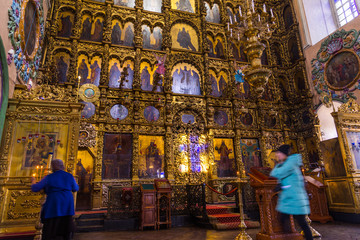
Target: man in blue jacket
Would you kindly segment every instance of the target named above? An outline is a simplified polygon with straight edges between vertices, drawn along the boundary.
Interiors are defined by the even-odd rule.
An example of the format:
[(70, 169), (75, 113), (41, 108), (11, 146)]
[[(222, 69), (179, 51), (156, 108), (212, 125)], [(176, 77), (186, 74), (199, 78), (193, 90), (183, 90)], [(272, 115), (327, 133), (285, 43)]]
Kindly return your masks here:
[(46, 240), (59, 239), (56, 237), (63, 237), (60, 239), (69, 240), (72, 238), (73, 228), (73, 221), (72, 217), (74, 214), (74, 200), (72, 192), (78, 191), (79, 187), (75, 181), (74, 177), (71, 174), (64, 171), (64, 165), (62, 160), (56, 159), (51, 162), (51, 166), (53, 173), (48, 175), (36, 184), (35, 178), (32, 178), (32, 184), (31, 188), (33, 192), (38, 192), (42, 190), (46, 193), (47, 197), (42, 209), (41, 217), (43, 225), (42, 240)]
[(290, 155), (291, 149), (290, 145), (281, 145), (276, 151), (277, 163), (276, 165), (270, 174), (270, 176), (277, 178), (281, 185), (281, 189), (276, 210), (281, 213), (281, 217), (280, 221), (285, 231), (290, 232), (290, 215), (294, 215), (293, 216), (303, 230), (305, 235), (306, 240), (311, 240), (313, 239), (311, 231), (305, 218), (310, 212), (309, 202), (307, 193), (305, 189), (304, 180), (300, 167), (302, 166), (302, 159), (300, 154), (296, 154)]

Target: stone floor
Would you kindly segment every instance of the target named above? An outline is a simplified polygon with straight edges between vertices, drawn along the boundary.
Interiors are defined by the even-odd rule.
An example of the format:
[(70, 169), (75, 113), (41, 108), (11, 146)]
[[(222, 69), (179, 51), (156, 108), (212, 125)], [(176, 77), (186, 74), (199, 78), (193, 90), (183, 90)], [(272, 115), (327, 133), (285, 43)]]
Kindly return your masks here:
[[(219, 231), (211, 230), (195, 227), (184, 227), (182, 228), (177, 228), (155, 231), (151, 230), (141, 231), (132, 231), (110, 232), (102, 232), (80, 233), (76, 233), (74, 240), (234, 240), (238, 233), (238, 231)], [(336, 222), (338, 223), (331, 223), (325, 224), (313, 223), (312, 225), (316, 230), (322, 234), (322, 240), (360, 240), (360, 224), (349, 224)], [(259, 229), (250, 229), (246, 232), (255, 240), (255, 236)]]

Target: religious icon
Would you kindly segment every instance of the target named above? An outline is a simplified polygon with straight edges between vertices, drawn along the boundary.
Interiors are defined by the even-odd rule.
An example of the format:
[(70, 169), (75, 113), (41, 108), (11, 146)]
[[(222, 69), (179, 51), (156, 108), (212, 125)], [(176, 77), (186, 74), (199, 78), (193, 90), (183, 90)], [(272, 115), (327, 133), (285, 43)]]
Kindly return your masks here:
[(76, 202), (77, 202), (76, 210), (87, 210), (90, 205), (90, 201), (91, 197), (90, 195), (91, 191), (91, 184), (93, 164), (93, 159), (91, 155), (84, 153), (88, 151), (79, 151), (78, 153), (78, 157), (80, 156), (83, 158), (78, 158), (77, 163), (75, 169), (76, 174), (78, 177), (77, 182), (78, 180), (79, 190), (77, 194), (77, 198)]
[(110, 110), (110, 114), (114, 119), (121, 120), (125, 119), (128, 115), (128, 110), (125, 106), (118, 104), (114, 105)]
[[(133, 47), (134, 45), (134, 27), (133, 23), (127, 23), (124, 28), (126, 28), (125, 33), (124, 39), (123, 41), (123, 45)], [(161, 49), (161, 45), (160, 43), (160, 47)], [(162, 39), (162, 37), (159, 38)], [(160, 39), (159, 41), (161, 41)]]
[(214, 58), (216, 57), (214, 47), (214, 43), (211, 37), (209, 36), (207, 36), (207, 39), (206, 39), (208, 43), (209, 47), (209, 57), (213, 57)]
[(269, 128), (273, 128), (275, 127), (277, 123), (277, 119), (275, 115), (271, 114), (266, 114), (264, 117), (264, 121), (265, 125)]
[(90, 79), (90, 83), (94, 84), (95, 86), (99, 86), (100, 82), (100, 77), (101, 69), (98, 63), (98, 60), (95, 60), (90, 66), (91, 72)]
[(233, 42), (232, 43), (231, 42), (232, 46), (233, 55), (236, 61), (241, 61), (240, 52), (240, 50), (238, 46)]
[[(29, 140), (25, 147), (25, 155), (24, 160), (23, 167), (32, 167), (41, 166), (46, 167), (48, 166), (49, 154), (54, 153), (55, 149), (55, 145), (57, 136), (56, 134), (44, 133), (42, 135), (37, 138), (33, 138)], [(30, 135), (34, 135), (35, 137), (35, 134), (28, 134)]]
[(348, 51), (342, 51), (333, 56), (327, 63), (325, 69), (325, 79), (331, 88), (338, 90), (342, 90), (343, 89), (351, 86), (354, 82), (358, 80), (359, 70), (359, 61), (358, 57), (354, 52)]
[(236, 169), (235, 156), (233, 151), (234, 147), (232, 139), (228, 139), (216, 138), (214, 140), (214, 146), (215, 150), (214, 152), (215, 158), (215, 162), (217, 162), (218, 168), (218, 177), (232, 177), (236, 176)]
[(346, 172), (342, 155), (338, 138), (333, 138), (335, 139), (332, 139), (320, 142), (320, 147), (322, 151), (323, 155), (324, 162), (325, 172), (326, 177), (341, 177), (346, 176)]
[(160, 119), (160, 114), (159, 110), (152, 106), (149, 106), (145, 108), (144, 113), (144, 117), (147, 121), (151, 122), (155, 122)]
[(272, 101), (273, 99), (273, 95), (271, 90), (269, 86), (269, 84), (268, 84), (263, 88), (265, 89), (263, 94), (262, 99), (266, 101)]
[(163, 163), (164, 155), (164, 138), (161, 136), (148, 136), (141, 135), (139, 138), (140, 147), (139, 162), (139, 178), (160, 178), (162, 173), (164, 172), (164, 161)]
[(91, 27), (92, 29), (90, 18), (89, 16), (86, 16), (86, 18), (83, 22), (82, 29), (82, 31), (80, 39), (85, 40), (91, 40)]
[(211, 74), (213, 73), (210, 73), (210, 78), (212, 89), (212, 93), (211, 95), (215, 97), (220, 97), (221, 95), (218, 88), (218, 82), (217, 82), (215, 73)]
[(114, 5), (123, 6), (133, 8), (135, 7), (135, 0), (114, 0)]
[(67, 12), (63, 12), (60, 17), (61, 24), (59, 26), (58, 36), (63, 37), (69, 38), (71, 36), (72, 32), (73, 16), (74, 18), (73, 14)]
[(173, 82), (172, 91), (175, 93), (183, 94), (196, 95), (201, 95), (200, 75), (198, 70), (193, 66), (187, 63), (180, 63), (176, 65), (175, 65), (172, 72)]
[(206, 17), (206, 21), (214, 23), (220, 23), (220, 10), (218, 4), (214, 4), (212, 8), (212, 10), (209, 4), (210, 3), (205, 2), (205, 5), (207, 13)]
[(158, 92), (162, 91), (162, 82), (165, 72), (165, 63), (167, 55), (166, 54), (162, 57), (155, 54), (154, 54), (157, 60), (157, 65), (156, 63), (157, 69), (156, 67), (155, 73), (153, 79), (153, 84), (152, 91), (158, 91)]
[(142, 82), (141, 89), (145, 91), (150, 91), (152, 90), (152, 86), (150, 82), (150, 74), (148, 68), (148, 66), (145, 66), (141, 73), (141, 78)]
[(246, 126), (251, 126), (253, 123), (253, 117), (251, 113), (242, 113), (240, 116), (240, 120), (243, 125)]
[(116, 23), (112, 30), (112, 44), (116, 44), (120, 45), (122, 41), (121, 40), (121, 29), (119, 23), (120, 22), (116, 22)]
[(80, 78), (80, 85), (82, 85), (88, 83), (89, 70), (88, 66), (87, 57), (82, 56), (83, 58), (79, 58), (79, 60), (81, 59), (81, 62), (79, 63), (78, 70), (78, 75)]
[(28, 1), (25, 8), (24, 24), (24, 28), (25, 52), (28, 56), (31, 56), (35, 50), (36, 44), (38, 25), (37, 27), (38, 20), (37, 22), (38, 15), (37, 8), (34, 2), (32, 1)]
[(93, 103), (89, 102), (81, 102), (85, 104), (85, 106), (81, 113), (81, 117), (87, 119), (91, 118), (95, 113), (95, 105)]
[(194, 5), (195, 1), (193, 0), (190, 3), (190, 0), (173, 0), (171, 1), (175, 1), (176, 8), (175, 9), (177, 10), (184, 11), (192, 13), (195, 13), (193, 5)]
[(117, 62), (114, 62), (114, 63), (111, 67), (109, 75), (109, 87), (114, 88), (119, 88), (119, 81), (121, 74), (119, 67)]
[(131, 176), (132, 149), (132, 134), (114, 134), (106, 133), (104, 137), (103, 162), (102, 167), (103, 165), (102, 178), (105, 179), (129, 179)]
[(274, 43), (272, 47), (273, 52), (273, 56), (275, 60), (276, 64), (277, 65), (281, 67), (283, 66), (283, 62), (281, 54), (281, 48), (280, 44), (276, 43)]
[(215, 57), (218, 58), (223, 58), (225, 57), (224, 52), (223, 40), (218, 38), (217, 39), (217, 40), (215, 48)]
[(288, 46), (290, 58), (291, 63), (295, 64), (298, 59), (300, 59), (299, 49), (298, 46), (296, 38), (291, 38), (288, 43)]
[(162, 0), (156, 0), (146, 1), (147, 0), (143, 1), (143, 6), (144, 10), (155, 12), (161, 13), (162, 11)]
[(227, 116), (226, 112), (222, 111), (216, 111), (214, 115), (214, 121), (221, 126), (225, 126), (228, 122), (228, 114)]
[(244, 164), (246, 173), (249, 173), (251, 168), (254, 167), (262, 167), (261, 154), (260, 147), (258, 139), (241, 139), (240, 143), (242, 156), (242, 160)]
[(57, 82), (60, 83), (65, 83), (67, 80), (67, 76), (68, 68), (70, 60), (70, 58), (67, 54), (66, 56), (62, 55), (58, 58), (56, 58), (57, 63), (56, 64), (56, 70)]
[(193, 51), (197, 51), (196, 50), (191, 41), (191, 37), (188, 30), (187, 32), (185, 29), (185, 27), (183, 27), (181, 31), (180, 29), (177, 36), (177, 41), (180, 45), (183, 48), (188, 49)]
[(290, 6), (286, 6), (283, 12), (283, 16), (285, 24), (285, 28), (288, 29), (292, 26), (294, 22), (292, 14), (291, 8)]
[(92, 41), (101, 42), (103, 38), (103, 20), (99, 18), (95, 21), (94, 26), (94, 32), (91, 36), (91, 39)]
[(186, 124), (193, 124), (195, 122), (195, 118), (194, 115), (188, 114), (183, 114), (182, 117), (182, 122)]
[(143, 47), (146, 49), (161, 50), (162, 46), (162, 29), (159, 27), (155, 27), (152, 34), (149, 27), (145, 25), (142, 26), (143, 42)]

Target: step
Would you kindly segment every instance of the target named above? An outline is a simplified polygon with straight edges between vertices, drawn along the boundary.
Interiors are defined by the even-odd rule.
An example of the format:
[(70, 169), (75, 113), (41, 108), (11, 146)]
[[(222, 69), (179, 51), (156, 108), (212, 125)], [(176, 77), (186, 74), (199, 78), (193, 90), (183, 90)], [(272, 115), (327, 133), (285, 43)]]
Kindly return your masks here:
[(87, 219), (79, 219), (76, 221), (76, 225), (79, 226), (87, 226), (100, 225), (104, 225), (104, 219), (102, 218), (94, 219), (96, 218), (91, 218)]
[(94, 225), (90, 226), (77, 226), (76, 228), (76, 232), (91, 232), (104, 231), (104, 226), (102, 225)]
[[(218, 230), (228, 230), (239, 229), (239, 228), (241, 221), (233, 221), (235, 222), (221, 223), (216, 223), (212, 224), (213, 227)], [(260, 223), (257, 221), (253, 221), (245, 220), (245, 223), (248, 229), (253, 229), (260, 228)]]
[(78, 216), (77, 219), (100, 219), (100, 218), (104, 219), (106, 217), (105, 213), (88, 213), (90, 214), (86, 214), (76, 215)]
[(240, 214), (234, 214), (236, 213), (229, 214), (230, 213), (226, 214), (222, 214), (208, 215), (208, 216), (211, 222), (212, 221), (214, 220), (221, 223), (227, 223), (231, 222), (240, 221)]

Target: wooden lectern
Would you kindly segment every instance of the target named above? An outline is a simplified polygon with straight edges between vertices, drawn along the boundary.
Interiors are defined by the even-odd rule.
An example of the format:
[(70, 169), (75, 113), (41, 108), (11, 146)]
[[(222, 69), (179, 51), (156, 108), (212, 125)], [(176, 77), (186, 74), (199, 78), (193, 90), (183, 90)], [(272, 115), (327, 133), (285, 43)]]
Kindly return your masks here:
[(321, 223), (326, 223), (330, 221), (333, 221), (333, 219), (329, 214), (326, 194), (325, 192), (326, 188), (323, 184), (310, 176), (305, 176), (307, 193), (308, 192), (309, 193), (309, 197), (311, 210), (311, 215), (310, 213), (309, 218), (313, 221), (318, 221)]
[(298, 232), (296, 231), (292, 215), (290, 219), (291, 223), (291, 227), (292, 233), (287, 233), (283, 232), (282, 227), (280, 223), (280, 218), (279, 214), (276, 209), (278, 194), (273, 191), (277, 184), (277, 179), (270, 177), (269, 176), (271, 169), (269, 168), (253, 167), (249, 173), (250, 179), (250, 185), (255, 189), (256, 199), (259, 206), (261, 225), (261, 230), (256, 236), (256, 240), (284, 240), (288, 239), (295, 240), (302, 240), (303, 236)]
[(156, 216), (156, 190), (154, 186), (154, 184), (141, 184), (141, 205), (140, 226), (140, 230), (143, 230), (144, 227), (153, 226), (156, 230), (156, 225), (157, 221)]

